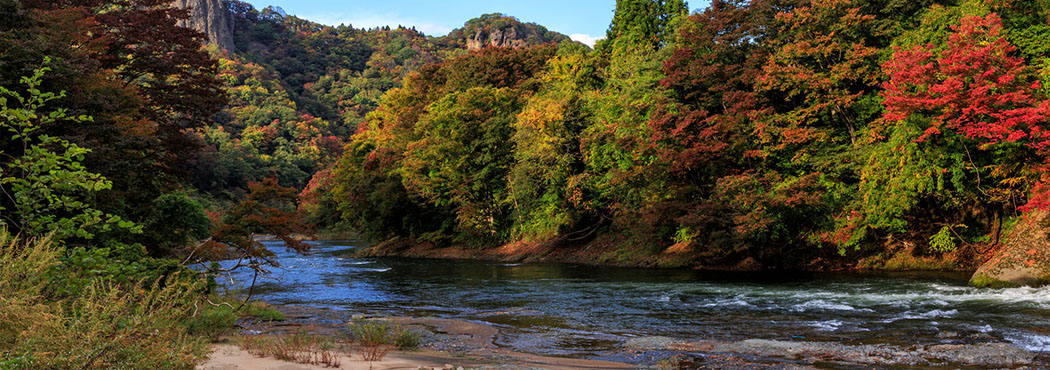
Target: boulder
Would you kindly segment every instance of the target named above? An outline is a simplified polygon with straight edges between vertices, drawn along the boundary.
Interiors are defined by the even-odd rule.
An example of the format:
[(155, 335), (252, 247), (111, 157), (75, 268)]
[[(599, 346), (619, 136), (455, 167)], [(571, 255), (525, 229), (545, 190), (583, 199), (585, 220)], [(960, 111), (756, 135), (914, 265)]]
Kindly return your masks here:
[(1007, 235), (998, 253), (978, 269), (970, 280), (970, 284), (976, 287), (989, 287), (994, 288), (1024, 286), (1035, 286), (1050, 283), (1050, 217), (1050, 212), (1043, 210), (1031, 211), (1024, 216)]

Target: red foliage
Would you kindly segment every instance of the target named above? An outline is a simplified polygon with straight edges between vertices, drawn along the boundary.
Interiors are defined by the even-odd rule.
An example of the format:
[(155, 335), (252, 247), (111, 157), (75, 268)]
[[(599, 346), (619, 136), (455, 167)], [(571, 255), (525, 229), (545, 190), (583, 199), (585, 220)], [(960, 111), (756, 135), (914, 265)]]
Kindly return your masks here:
[(267, 248), (255, 239), (255, 235), (272, 235), (285, 242), (288, 248), (301, 252), (307, 252), (310, 246), (295, 238), (295, 234), (310, 234), (310, 229), (297, 210), (298, 197), (295, 189), (280, 186), (276, 177), (270, 177), (259, 183), (249, 183), (250, 192), (247, 198), (236, 205), (227, 212), (222, 224), (213, 236), (214, 240), (238, 251), (248, 258), (260, 258), (272, 264), (276, 262), (266, 260), (273, 255)]
[(1034, 98), (1032, 93), (1041, 86), (1033, 79), (1022, 58), (1011, 56), (1016, 49), (1001, 36), (1002, 26), (998, 15), (990, 14), (985, 17), (964, 17), (960, 25), (951, 27), (956, 31), (950, 36), (947, 49), (935, 58), (932, 45), (904, 50), (897, 49), (893, 58), (883, 66), (891, 78), (884, 86), (886, 118), (892, 120), (902, 120), (915, 113), (933, 113), (932, 125), (919, 140), (924, 140), (946, 128), (970, 138), (990, 143), (1022, 141), (1036, 149), (1044, 149), (1049, 143), (1048, 136), (1041, 124), (1050, 116), (1050, 106), (1047, 101)]
[(918, 113), (930, 119), (929, 126), (918, 140), (925, 141), (942, 134), (947, 130), (974, 140), (985, 146), (1004, 142), (1021, 143), (1037, 151), (1044, 164), (1038, 170), (1044, 173), (1033, 190), (1035, 194), (1024, 209), (1035, 207), (1045, 208), (1049, 205), (1046, 166), (1050, 136), (1045, 125), (1050, 115), (1050, 101), (1034, 96), (1040, 86), (1022, 58), (1013, 56), (1015, 49), (1002, 35), (1001, 19), (995, 13), (982, 17), (975, 16), (962, 19), (961, 24), (954, 26), (945, 50), (937, 55), (932, 45), (918, 46), (908, 50), (896, 49), (894, 56), (882, 66), (890, 78), (884, 85), (885, 120), (900, 121)]

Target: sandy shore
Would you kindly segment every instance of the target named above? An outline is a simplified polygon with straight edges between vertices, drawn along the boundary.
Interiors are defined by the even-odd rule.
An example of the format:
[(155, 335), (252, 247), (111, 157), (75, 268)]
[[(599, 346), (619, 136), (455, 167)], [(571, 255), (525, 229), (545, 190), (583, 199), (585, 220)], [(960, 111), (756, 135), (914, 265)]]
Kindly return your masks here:
[[(206, 363), (198, 367), (198, 369), (209, 370), (230, 370), (249, 369), (272, 370), (311, 370), (332, 369), (319, 366), (293, 363), (266, 357), (257, 357), (235, 345), (228, 344), (214, 345), (213, 354)], [(451, 360), (447, 355), (431, 351), (422, 351), (415, 353), (391, 352), (383, 360), (371, 363), (364, 361), (357, 357), (340, 356), (340, 369), (379, 370), (406, 369), (417, 369), (421, 367), (428, 367), (441, 368)], [(453, 366), (476, 367), (478, 363), (460, 360)]]
[[(393, 351), (380, 361), (370, 363), (362, 360), (357, 356), (340, 356), (340, 369), (360, 370), (431, 369), (461, 368), (472, 369), (551, 369), (558, 370), (581, 369), (632, 369), (633, 365), (611, 362), (546, 357), (502, 351), (491, 352), (491, 356), (501, 356), (504, 361), (496, 361), (490, 358), (474, 358), (470, 356), (453, 356), (447, 353), (428, 350), (422, 350), (413, 352), (405, 352)], [(204, 370), (238, 370), (242, 369), (277, 370), (323, 370), (332, 368), (288, 362), (266, 357), (257, 357), (234, 345), (224, 344), (214, 346), (214, 352), (208, 361), (197, 368)]]

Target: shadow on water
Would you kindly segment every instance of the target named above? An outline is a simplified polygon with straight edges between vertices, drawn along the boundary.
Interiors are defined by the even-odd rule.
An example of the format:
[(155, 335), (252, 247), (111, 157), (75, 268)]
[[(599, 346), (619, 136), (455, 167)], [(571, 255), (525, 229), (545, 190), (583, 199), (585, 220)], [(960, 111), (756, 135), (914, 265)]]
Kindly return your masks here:
[[(358, 242), (315, 242), (311, 255), (295, 255), (271, 243), (282, 265), (257, 287), (257, 298), (280, 304), (299, 304), (379, 315), (431, 316), (474, 320), (494, 324), (502, 330), (496, 345), (539, 354), (589, 356), (614, 349), (630, 337), (665, 336), (687, 340), (738, 340), (755, 338), (781, 340), (834, 341), (852, 343), (920, 344), (1007, 341), (1034, 351), (1050, 352), (1050, 288), (977, 289), (966, 286), (967, 273), (782, 273), (713, 272), (596, 267), (564, 264), (519, 264), (494, 262), (382, 258), (353, 258)], [(250, 281), (250, 276), (233, 276), (235, 281)]]

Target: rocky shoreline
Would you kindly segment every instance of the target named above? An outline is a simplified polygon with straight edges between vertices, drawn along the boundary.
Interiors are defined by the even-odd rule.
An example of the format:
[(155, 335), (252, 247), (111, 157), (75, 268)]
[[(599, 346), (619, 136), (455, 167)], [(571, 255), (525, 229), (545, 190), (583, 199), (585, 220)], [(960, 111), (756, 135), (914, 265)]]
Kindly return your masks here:
[[(664, 337), (645, 337), (625, 338), (620, 348), (595, 358), (583, 359), (544, 356), (513, 351), (495, 345), (501, 329), (490, 324), (454, 319), (397, 317), (386, 318), (420, 334), (422, 342), (420, 358), (460, 367), (480, 369), (560, 369), (592, 368), (596, 369), (659, 368), (684, 369), (794, 369), (871, 367), (924, 368), (1050, 368), (1050, 357), (1023, 349), (1008, 343), (971, 341), (974, 343), (924, 345), (850, 344), (832, 342), (786, 341), (751, 339), (735, 341), (706, 340), (702, 341), (687, 341)], [(246, 334), (290, 334), (303, 332), (338, 337), (345, 336), (345, 323), (362, 316), (350, 312), (299, 306), (276, 306), (287, 318), (280, 322), (245, 322), (240, 325)]]

